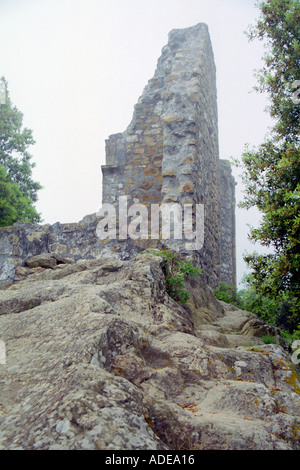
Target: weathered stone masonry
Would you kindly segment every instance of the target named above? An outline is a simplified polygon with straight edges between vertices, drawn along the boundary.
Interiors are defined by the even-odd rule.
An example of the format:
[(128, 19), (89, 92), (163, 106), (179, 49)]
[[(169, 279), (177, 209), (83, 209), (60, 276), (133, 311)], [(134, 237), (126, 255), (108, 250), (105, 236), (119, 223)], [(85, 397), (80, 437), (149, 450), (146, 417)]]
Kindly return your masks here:
[(114, 134), (106, 141), (106, 165), (102, 167), (103, 177), (103, 202), (118, 204), (119, 195), (127, 195), (129, 203), (142, 203), (150, 206), (151, 203), (183, 203), (205, 204), (205, 229), (204, 248), (193, 255), (203, 268), (208, 282), (214, 288), (221, 281), (235, 286), (235, 199), (234, 182), (228, 162), (219, 159), (216, 75), (213, 53), (207, 26), (203, 23), (190, 28), (170, 31), (168, 45), (163, 48), (154, 76), (148, 83), (134, 110), (132, 121), (124, 133)]
[[(102, 166), (103, 178), (103, 203), (112, 203), (118, 206), (119, 195), (128, 196), (128, 205), (139, 202), (149, 207), (153, 203), (203, 204), (205, 210), (204, 245), (201, 250), (188, 252), (203, 269), (204, 280), (214, 289), (220, 281), (235, 286), (235, 185), (228, 162), (219, 159), (216, 78), (214, 59), (208, 29), (204, 23), (190, 28), (170, 31), (168, 44), (163, 48), (154, 76), (148, 83), (135, 107), (132, 120), (125, 132), (110, 136), (106, 143), (106, 165)], [(77, 260), (94, 258), (107, 254), (125, 259), (147, 246), (144, 240), (99, 240), (95, 232), (99, 218), (93, 213), (78, 223), (69, 224), (39, 225), (18, 223), (10, 227), (0, 228), (0, 284), (22, 278), (23, 271), (26, 267), (26, 258), (43, 253), (51, 253)], [(186, 241), (171, 241), (166, 243), (182, 252), (186, 252)]]

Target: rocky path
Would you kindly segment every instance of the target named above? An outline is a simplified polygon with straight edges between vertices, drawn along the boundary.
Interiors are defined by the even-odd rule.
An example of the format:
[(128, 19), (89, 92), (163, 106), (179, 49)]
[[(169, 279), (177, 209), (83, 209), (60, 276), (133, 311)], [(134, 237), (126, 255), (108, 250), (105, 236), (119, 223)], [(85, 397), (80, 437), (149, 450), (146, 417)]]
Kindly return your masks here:
[(253, 315), (217, 301), (205, 285), (195, 282), (190, 286), (191, 298), (186, 308), (177, 304), (166, 294), (160, 258), (149, 254), (142, 254), (127, 262), (111, 258), (57, 265), (53, 269), (35, 268), (27, 278), (0, 290), (0, 338), (6, 344), (6, 364), (0, 364), (0, 449), (127, 449), (235, 449), (274, 449), (300, 450), (300, 387), (299, 376), (286, 350), (278, 344), (265, 345), (261, 339), (262, 333), (277, 334)]

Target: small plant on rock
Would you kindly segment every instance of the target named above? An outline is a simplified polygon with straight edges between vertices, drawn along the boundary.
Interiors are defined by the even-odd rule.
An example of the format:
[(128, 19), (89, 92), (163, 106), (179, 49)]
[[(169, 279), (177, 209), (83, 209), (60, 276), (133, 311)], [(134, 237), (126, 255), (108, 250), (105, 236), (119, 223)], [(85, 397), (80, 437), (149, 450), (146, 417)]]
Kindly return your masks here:
[(269, 335), (265, 335), (261, 338), (262, 340), (265, 344), (275, 344), (276, 342), (274, 337)]
[(178, 302), (182, 304), (186, 304), (189, 298), (189, 294), (186, 289), (185, 282), (187, 277), (196, 277), (202, 274), (202, 270), (192, 265), (192, 261), (186, 261), (180, 260), (179, 255), (173, 250), (166, 249), (161, 251), (147, 251), (162, 257), (166, 261), (165, 273), (166, 289), (171, 298)]

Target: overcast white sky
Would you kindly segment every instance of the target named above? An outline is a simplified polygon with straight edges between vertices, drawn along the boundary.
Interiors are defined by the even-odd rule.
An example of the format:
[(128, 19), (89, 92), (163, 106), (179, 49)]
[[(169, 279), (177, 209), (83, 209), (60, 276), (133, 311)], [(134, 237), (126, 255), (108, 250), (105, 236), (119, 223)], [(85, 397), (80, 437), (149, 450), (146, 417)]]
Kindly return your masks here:
[[(204, 21), (209, 27), (217, 70), (220, 158), (240, 157), (246, 142), (254, 146), (262, 143), (271, 123), (269, 116), (265, 111), (266, 97), (251, 91), (255, 83), (254, 70), (260, 68), (263, 49), (260, 43), (249, 43), (244, 31), (260, 16), (254, 0), (0, 0), (0, 76), (6, 76), (12, 101), (24, 115), (24, 125), (32, 129), (36, 144), (30, 149), (36, 166), (33, 177), (45, 187), (39, 194), (38, 209), (45, 223), (76, 222), (100, 209), (102, 194), (101, 165), (105, 163), (105, 140), (110, 134), (123, 132), (131, 121), (134, 106), (148, 81), (153, 75), (163, 46), (167, 43), (169, 30), (176, 28), (185, 28)], [(248, 224), (257, 225), (257, 213), (237, 209), (237, 268), (239, 281), (246, 269), (241, 256), (246, 251), (260, 250), (247, 242)], [(238, 181), (236, 191), (237, 201), (241, 200), (242, 184)]]

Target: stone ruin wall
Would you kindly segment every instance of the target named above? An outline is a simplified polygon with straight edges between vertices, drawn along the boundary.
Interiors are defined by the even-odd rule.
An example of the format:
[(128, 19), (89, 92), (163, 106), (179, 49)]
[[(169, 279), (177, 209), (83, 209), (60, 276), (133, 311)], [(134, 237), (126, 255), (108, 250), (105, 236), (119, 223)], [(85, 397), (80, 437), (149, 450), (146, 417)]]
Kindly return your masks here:
[[(129, 204), (140, 202), (148, 207), (153, 203), (204, 204), (205, 212), (204, 247), (199, 251), (191, 252), (197, 264), (203, 268), (203, 277), (213, 289), (221, 281), (231, 285), (236, 285), (235, 267), (235, 185), (228, 162), (219, 159), (216, 84), (216, 72), (208, 29), (205, 24), (199, 24), (191, 28), (170, 31), (168, 44), (163, 48), (154, 77), (148, 83), (141, 97), (135, 106), (132, 120), (125, 132), (110, 136), (106, 143), (106, 165), (102, 166), (103, 180), (103, 202), (117, 205), (119, 196), (127, 195)], [(97, 214), (91, 214), (78, 223), (45, 225), (18, 223), (10, 227), (0, 227), (0, 285), (22, 278), (26, 273), (26, 258), (43, 253), (54, 253), (77, 260), (94, 258), (107, 254), (126, 259), (147, 246), (143, 240), (99, 240), (96, 234)], [(185, 253), (185, 242), (171, 242), (170, 246)]]
[[(235, 264), (235, 185), (228, 162), (219, 159), (216, 75), (213, 53), (207, 26), (203, 23), (190, 28), (170, 31), (168, 44), (163, 48), (154, 76), (148, 83), (134, 110), (132, 121), (124, 133), (111, 135), (106, 142), (106, 165), (102, 166), (103, 180), (103, 202), (118, 205), (119, 196), (124, 195), (128, 196), (128, 204), (139, 203), (147, 205), (165, 203), (184, 203), (205, 204), (205, 222), (204, 245), (200, 251), (193, 254), (197, 262), (203, 269), (207, 282), (214, 288), (221, 281), (231, 285), (236, 285)], [(184, 252), (184, 246), (176, 246), (180, 251)]]

